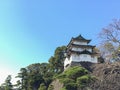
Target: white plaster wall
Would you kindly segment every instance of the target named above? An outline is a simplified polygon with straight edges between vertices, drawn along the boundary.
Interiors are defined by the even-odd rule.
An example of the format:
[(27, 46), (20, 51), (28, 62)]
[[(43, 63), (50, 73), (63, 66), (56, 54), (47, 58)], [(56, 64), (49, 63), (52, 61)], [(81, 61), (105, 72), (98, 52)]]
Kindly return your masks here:
[(92, 52), (92, 48), (79, 48), (73, 47), (72, 50), (77, 51), (82, 51), (86, 49), (87, 50), (90, 52)]
[(72, 57), (72, 61), (76, 62), (85, 61), (90, 61), (91, 60), (91, 56), (86, 54), (76, 55), (75, 54), (71, 55)]
[(77, 51), (83, 51), (85, 49), (83, 48), (77, 48), (73, 47), (72, 50)]
[(87, 42), (84, 42), (74, 41), (73, 44), (82, 45), (87, 45)]
[(98, 60), (97, 56), (94, 56), (91, 61), (95, 63), (99, 62), (98, 61)]
[(75, 55), (77, 54), (72, 54), (71, 57), (71, 61), (78, 62), (83, 61), (87, 61), (97, 63), (97, 57), (91, 57), (91, 55), (85, 54)]
[(72, 54), (70, 58), (68, 59), (67, 57), (64, 62), (64, 68), (68, 63), (70, 65), (72, 61), (74, 62), (87, 61), (95, 63), (97, 63), (97, 56), (91, 57), (91, 55), (85, 54), (76, 55), (78, 54)]
[(65, 67), (65, 66), (71, 63), (72, 59), (72, 57), (68, 58), (66, 58), (64, 62), (64, 69)]
[(67, 57), (64, 62), (64, 67), (68, 64), (70, 64), (70, 59), (69, 61)]

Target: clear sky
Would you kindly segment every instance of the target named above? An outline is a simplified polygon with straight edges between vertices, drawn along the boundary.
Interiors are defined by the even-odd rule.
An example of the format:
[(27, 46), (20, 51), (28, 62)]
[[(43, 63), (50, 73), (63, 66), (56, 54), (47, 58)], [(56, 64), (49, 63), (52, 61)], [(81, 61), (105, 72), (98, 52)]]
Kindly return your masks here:
[(9, 73), (10, 74), (14, 76), (19, 72), (20, 68), (28, 66), (30, 64), (34, 63), (38, 63), (47, 62), (49, 58), (53, 55), (55, 48), (62, 45), (67, 45), (71, 37), (75, 37), (80, 34), (86, 38), (88, 39), (92, 39), (91, 45), (98, 45), (97, 35), (101, 30), (101, 29), (109, 24), (114, 18), (119, 19), (120, 17), (120, 1), (118, 0), (64, 0), (0, 0), (0, 83), (2, 83)]

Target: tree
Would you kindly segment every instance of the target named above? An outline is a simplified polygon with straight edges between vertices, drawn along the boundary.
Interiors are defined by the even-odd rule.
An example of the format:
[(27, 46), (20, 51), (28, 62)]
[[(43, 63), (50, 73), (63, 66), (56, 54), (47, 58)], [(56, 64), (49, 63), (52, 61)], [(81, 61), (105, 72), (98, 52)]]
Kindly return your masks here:
[(20, 78), (21, 78), (21, 89), (23, 90), (23, 89), (27, 90), (27, 69), (25, 68), (21, 68), (20, 71), (21, 72), (17, 74), (19, 75), (15, 77)]
[(117, 47), (113, 46), (113, 44), (109, 42), (105, 42), (103, 43), (99, 46), (100, 50), (102, 53), (101, 57), (102, 55), (104, 57), (106, 55), (111, 55), (115, 52), (116, 48)]
[(0, 88), (0, 90), (5, 90), (5, 86), (3, 85), (1, 85)]
[(12, 86), (13, 88), (11, 81), (12, 78), (11, 75), (8, 75), (6, 79), (4, 84), (5, 88), (5, 90), (12, 90)]
[(21, 68), (20, 70), (20, 74), (19, 72), (17, 77), (20, 78), (21, 78), (21, 82), (18, 82), (18, 86), (21, 86), (21, 89), (24, 90), (37, 90), (38, 89), (40, 84), (43, 83), (44, 83), (44, 84), (47, 88), (51, 82), (53, 77), (53, 73), (50, 71), (49, 64), (47, 63), (34, 63), (36, 64), (32, 64), (26, 67), (27, 68)]
[(14, 86), (17, 87), (18, 90), (21, 90), (21, 83), (19, 79)]
[(101, 32), (100, 31), (99, 36), (101, 40), (102, 41), (100, 46), (100, 50), (103, 56), (106, 56), (107, 55), (113, 58), (114, 57), (115, 58), (116, 57), (117, 59), (118, 55), (115, 53), (118, 53), (118, 49), (120, 46), (120, 19), (117, 20), (116, 18), (115, 20), (112, 20), (114, 21), (107, 26), (108, 27), (103, 28)]
[(20, 74), (19, 72), (17, 77), (20, 78), (21, 78), (21, 82), (18, 82), (18, 86), (21, 86), (21, 90), (39, 90), (37, 89), (41, 86), (40, 85), (42, 85), (41, 88), (43, 85), (43, 83), (46, 87), (46, 89), (47, 89), (52, 81), (54, 76), (56, 75), (54, 74), (57, 74), (63, 71), (64, 67), (63, 64), (64, 66), (64, 51), (66, 50), (66, 46), (61, 46), (63, 47), (58, 47), (55, 51), (54, 56), (49, 59), (49, 63), (38, 63), (32, 64), (26, 67), (27, 68), (21, 68), (20, 70)]
[(105, 28), (103, 28), (99, 35), (99, 36), (102, 40), (106, 42), (110, 42), (116, 44), (118, 44), (120, 47), (120, 19), (118, 20), (116, 19)]
[(26, 67), (27, 69), (29, 81), (28, 79), (28, 88), (29, 90), (38, 89), (40, 84), (43, 82), (44, 82), (42, 74), (41, 64), (39, 63), (34, 63), (36, 64), (32, 64)]
[(57, 47), (54, 53), (54, 57), (53, 55), (49, 60), (49, 62), (50, 68), (51, 68), (53, 72), (58, 73), (59, 73), (63, 72), (64, 68), (64, 58), (65, 60), (64, 53), (65, 49), (66, 51), (66, 46), (60, 46), (62, 47)]

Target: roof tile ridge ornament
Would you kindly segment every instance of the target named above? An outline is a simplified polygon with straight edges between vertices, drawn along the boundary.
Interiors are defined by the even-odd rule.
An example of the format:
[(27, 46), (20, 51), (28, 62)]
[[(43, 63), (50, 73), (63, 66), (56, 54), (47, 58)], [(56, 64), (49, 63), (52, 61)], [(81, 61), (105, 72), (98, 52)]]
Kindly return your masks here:
[(80, 34), (76, 37), (73, 38), (76, 39), (84, 39), (86, 38), (82, 38), (84, 37)]

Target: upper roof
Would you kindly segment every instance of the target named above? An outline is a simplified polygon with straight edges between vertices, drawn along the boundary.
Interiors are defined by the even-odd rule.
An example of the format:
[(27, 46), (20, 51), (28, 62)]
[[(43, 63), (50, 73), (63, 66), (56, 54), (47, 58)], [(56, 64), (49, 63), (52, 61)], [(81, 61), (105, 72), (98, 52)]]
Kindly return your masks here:
[(85, 39), (80, 33), (80, 35), (74, 38), (74, 37), (71, 39), (75, 40), (86, 41), (88, 43), (92, 40)]
[(72, 45), (72, 42), (77, 40), (78, 41), (87, 42), (88, 44), (91, 40), (86, 39), (82, 36), (80, 35), (76, 37), (74, 37), (76, 38), (72, 37), (68, 45), (67, 46), (68, 48), (71, 43)]

